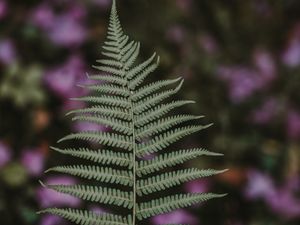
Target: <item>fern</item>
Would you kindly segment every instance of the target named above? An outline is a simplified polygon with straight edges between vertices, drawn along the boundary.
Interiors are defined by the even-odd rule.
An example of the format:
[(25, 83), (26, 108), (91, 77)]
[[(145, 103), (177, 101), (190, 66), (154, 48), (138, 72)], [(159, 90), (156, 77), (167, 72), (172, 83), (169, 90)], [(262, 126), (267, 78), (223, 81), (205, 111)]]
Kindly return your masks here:
[[(53, 147), (52, 149), (60, 153), (86, 160), (91, 163), (87, 165), (67, 165), (50, 168), (45, 172), (52, 172), (63, 173), (93, 181), (93, 183), (108, 184), (114, 184), (113, 188), (90, 185), (41, 185), (56, 191), (74, 196), (86, 201), (94, 202), (122, 207), (128, 210), (128, 216), (109, 214), (96, 214), (92, 212), (75, 209), (66, 209), (50, 208), (39, 212), (58, 215), (77, 224), (86, 225), (104, 224), (109, 225), (137, 225), (141, 220), (211, 199), (224, 196), (219, 194), (208, 193), (180, 194), (162, 197), (148, 201), (143, 200), (145, 196), (163, 191), (188, 181), (225, 172), (211, 169), (202, 170), (195, 168), (190, 168), (166, 172), (164, 170), (201, 156), (217, 156), (222, 155), (198, 148), (164, 152), (169, 146), (187, 136), (204, 129), (212, 125), (185, 125), (190, 122), (194, 123), (202, 117), (190, 115), (167, 115), (178, 108), (195, 102), (191, 101), (178, 100), (166, 102), (165, 100), (175, 95), (182, 87), (183, 79), (163, 80), (147, 84), (143, 81), (158, 67), (159, 58), (155, 53), (141, 64), (134, 65), (140, 50), (140, 43), (131, 40), (124, 34), (118, 18), (115, 1), (113, 1), (107, 38), (103, 48), (104, 59), (98, 60), (99, 65), (93, 67), (100, 72), (93, 75), (89, 75), (89, 79), (99, 81), (99, 84), (87, 85), (80, 86), (91, 90), (96, 94), (73, 99), (90, 103), (90, 107), (71, 111), (67, 115), (73, 115), (73, 120), (90, 122), (104, 125), (110, 128), (108, 132), (97, 131), (89, 131), (70, 134), (63, 138), (59, 142), (74, 140), (90, 141), (105, 146), (107, 149), (95, 150), (88, 148), (70, 148), (62, 149)], [(149, 160), (145, 158), (153, 153), (157, 153), (155, 157)], [(174, 88), (165, 89), (171, 85), (178, 85)]]

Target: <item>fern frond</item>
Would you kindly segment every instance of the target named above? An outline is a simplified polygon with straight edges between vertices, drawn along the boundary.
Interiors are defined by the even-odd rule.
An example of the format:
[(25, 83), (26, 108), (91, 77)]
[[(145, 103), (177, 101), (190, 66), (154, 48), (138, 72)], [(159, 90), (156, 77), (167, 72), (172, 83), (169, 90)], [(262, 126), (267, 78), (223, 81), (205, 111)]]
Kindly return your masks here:
[(106, 214), (98, 214), (90, 211), (75, 209), (66, 208), (68, 209), (50, 208), (49, 208), (38, 212), (39, 214), (48, 213), (59, 216), (72, 222), (79, 225), (128, 225), (132, 224), (130, 222), (131, 218), (128, 219), (118, 215), (110, 214), (104, 213)]
[(196, 120), (204, 117), (202, 116), (182, 115), (175, 115), (177, 116), (167, 117), (169, 118), (159, 120), (149, 124), (141, 128), (137, 129), (136, 136), (139, 139), (147, 137), (152, 135), (157, 134), (168, 129), (172, 127), (188, 121)]
[(173, 130), (166, 132), (161, 135), (154, 137), (155, 138), (150, 141), (145, 143), (138, 144), (137, 150), (136, 154), (140, 157), (151, 154), (152, 153), (157, 152), (163, 149), (164, 149), (173, 143), (186, 136), (199, 131), (207, 128), (213, 124), (208, 124), (210, 125), (202, 126), (200, 125), (196, 126), (192, 126), (177, 128)]
[(151, 64), (154, 59), (156, 55), (156, 53), (154, 53), (150, 58), (137, 66), (133, 68), (127, 72), (127, 79), (131, 79), (140, 73)]
[(135, 101), (139, 100), (156, 91), (162, 88), (175, 83), (181, 80), (182, 79), (180, 76), (179, 78), (171, 80), (164, 80), (151, 83), (143, 87), (142, 87), (135, 92), (132, 96), (132, 100)]
[(141, 72), (141, 74), (139, 74), (136, 78), (132, 79), (129, 85), (129, 89), (131, 90), (135, 90), (137, 86), (138, 87), (141, 84), (148, 75), (153, 72), (158, 68), (160, 60), (159, 56), (155, 64), (151, 64), (151, 65)]
[(97, 105), (89, 108), (86, 108), (73, 110), (67, 113), (67, 115), (76, 114), (97, 114), (105, 116), (109, 116), (114, 117), (118, 119), (121, 119), (129, 121), (131, 120), (131, 117), (129, 113), (125, 110), (121, 108), (115, 107), (102, 106)]
[(73, 117), (74, 122), (75, 121), (77, 120), (82, 121), (93, 122), (91, 123), (101, 124), (109, 127), (116, 131), (120, 132), (127, 135), (132, 135), (132, 129), (130, 129), (130, 124), (127, 122), (126, 122), (116, 119), (109, 117), (107, 117), (98, 115), (96, 116), (77, 116)]
[(118, 69), (107, 66), (94, 66), (92, 67), (98, 70), (106, 73), (115, 75), (121, 77), (123, 77), (125, 75), (125, 71)]
[(135, 43), (133, 47), (131, 47), (125, 54), (125, 51), (121, 51), (122, 56), (124, 53), (124, 57), (123, 55), (122, 60), (124, 63), (125, 68), (129, 68), (134, 63), (137, 58), (140, 51), (140, 43)]
[(180, 89), (183, 83), (183, 79), (178, 86), (173, 90), (169, 90), (161, 93), (155, 94), (137, 102), (134, 105), (135, 109), (134, 107), (135, 112), (139, 114), (163, 101), (164, 100), (169, 97), (177, 93)]
[(115, 85), (103, 84), (101, 85), (80, 85), (80, 87), (87, 88), (87, 89), (95, 91), (101, 93), (106, 94), (119, 95), (123, 97), (129, 97), (129, 94), (127, 90), (122, 87)]
[(104, 187), (93, 186), (79, 185), (46, 185), (47, 188), (54, 190), (58, 192), (70, 195), (81, 199), (84, 200), (95, 202), (106, 204), (114, 204), (112, 205), (121, 206), (130, 209), (133, 207), (132, 197), (132, 193), (121, 191), (117, 189), (113, 189)]
[(141, 176), (153, 173), (161, 170), (168, 167), (172, 167), (178, 165), (178, 164), (182, 164), (187, 161), (196, 158), (200, 156), (221, 156), (224, 154), (215, 153), (208, 151), (204, 149), (189, 149), (187, 150), (181, 150), (174, 152), (169, 153), (160, 155), (150, 160), (143, 160), (139, 162), (137, 171), (137, 175), (141, 177)]
[(107, 52), (102, 52), (102, 56), (103, 55), (109, 58), (116, 60), (121, 60), (121, 56), (118, 54)]
[(211, 193), (207, 193), (205, 194), (179, 194), (162, 198), (157, 199), (147, 202), (139, 204), (138, 210), (137, 213), (137, 218), (140, 220), (153, 216), (170, 212), (177, 209), (186, 207), (198, 203), (209, 200), (215, 198), (223, 197), (224, 195), (215, 194)]
[(99, 97), (97, 96), (87, 96), (76, 98), (71, 98), (71, 100), (77, 101), (81, 101), (93, 103), (100, 103), (105, 105), (119, 107), (123, 108), (128, 109), (130, 108), (130, 104), (126, 101), (126, 98), (119, 97), (115, 96), (104, 96), (104, 95)]
[(46, 171), (46, 173), (51, 171), (52, 172), (56, 172), (68, 174), (90, 180), (96, 180), (102, 182), (119, 184), (127, 186), (133, 186), (132, 173), (124, 170), (117, 170), (107, 167), (103, 168), (103, 167), (94, 166), (78, 165), (74, 165), (72, 166), (60, 166), (51, 168)]
[(170, 188), (174, 186), (182, 184), (182, 183), (204, 177), (206, 177), (214, 175), (225, 172), (225, 170), (219, 170), (221, 171), (209, 169), (205, 170), (201, 170), (194, 168), (187, 168), (189, 169), (185, 169), (162, 174), (145, 179), (139, 180), (137, 184), (137, 194), (141, 196), (149, 194)]
[(139, 115), (136, 115), (135, 124), (138, 127), (142, 127), (146, 124), (156, 119), (160, 118), (174, 109), (185, 105), (195, 103), (194, 101), (190, 101), (185, 100), (181, 101), (174, 101), (170, 103), (157, 106), (153, 109), (149, 109), (149, 110)]
[(107, 150), (93, 150), (86, 148), (73, 149), (71, 148), (65, 149), (61, 149), (53, 147), (50, 148), (53, 150), (59, 152), (62, 154), (69, 155), (83, 159), (89, 160), (100, 164), (107, 165), (115, 165), (124, 167), (128, 167), (130, 170), (132, 167), (132, 163), (131, 159), (132, 157), (130, 153), (125, 153), (115, 152)]
[(59, 140), (58, 143), (68, 140), (73, 140), (77, 139), (87, 141), (92, 141), (101, 144), (113, 147), (116, 147), (125, 149), (129, 151), (132, 150), (132, 138), (128, 136), (120, 135), (114, 133), (102, 132), (89, 131), (87, 132), (83, 132), (72, 134), (70, 134)]
[(102, 82), (105, 83), (109, 83), (121, 86), (125, 86), (126, 84), (126, 80), (122, 78), (110, 75), (89, 75), (89, 79), (93, 80), (97, 80)]
[[(107, 150), (93, 150), (87, 147), (83, 148), (78, 147), (61, 149), (52, 147), (55, 151), (63, 154), (87, 160), (86, 165), (76, 165), (56, 166), (45, 171), (62, 173), (88, 180), (92, 184), (65, 185), (61, 184), (51, 185), (42, 185), (47, 188), (79, 198), (85, 201), (89, 201), (126, 208), (129, 212), (127, 217), (110, 214), (96, 214), (92, 212), (74, 209), (61, 209), (55, 208), (45, 209), (40, 213), (51, 213), (81, 225), (138, 225), (137, 220), (141, 220), (210, 199), (225, 196), (210, 193), (180, 194), (160, 198), (144, 202), (142, 198), (146, 195), (153, 194), (198, 178), (214, 175), (225, 171), (208, 169), (204, 170), (193, 168), (181, 169), (174, 171), (171, 167), (180, 165), (188, 161), (201, 156), (219, 156), (220, 154), (197, 148), (184, 150), (176, 150), (166, 153), (162, 152), (182, 138), (204, 129), (211, 125), (197, 125), (192, 123), (204, 116), (176, 113), (177, 108), (196, 102), (184, 100), (171, 100), (181, 88), (183, 84), (183, 79), (162, 80), (147, 84), (146, 81), (149, 75), (156, 70), (159, 64), (160, 57), (155, 53), (140, 63), (135, 63), (140, 51), (140, 43), (129, 38), (123, 31), (116, 8), (116, 1), (113, 0), (106, 40), (102, 49), (103, 59), (97, 60), (97, 64), (92, 67), (99, 72), (87, 76), (93, 83), (78, 86), (95, 92), (71, 100), (86, 102), (88, 107), (71, 110), (67, 115), (72, 115), (72, 121), (86, 121), (93, 124), (102, 125), (110, 128), (108, 132), (96, 131), (86, 131), (68, 134), (57, 142), (74, 140), (87, 141), (106, 146)], [(157, 153), (153, 159), (145, 161), (144, 157), (153, 153)], [(119, 185), (116, 187), (106, 187), (106, 185)], [(99, 183), (104, 183), (104, 187), (98, 186)], [(171, 171), (162, 171), (166, 168)]]
[[(114, 60), (106, 59), (102, 59), (100, 60), (96, 60), (96, 62), (102, 64), (106, 66), (112, 66), (117, 68), (121, 68), (123, 64), (121, 62)], [(107, 45), (109, 45), (108, 43)]]

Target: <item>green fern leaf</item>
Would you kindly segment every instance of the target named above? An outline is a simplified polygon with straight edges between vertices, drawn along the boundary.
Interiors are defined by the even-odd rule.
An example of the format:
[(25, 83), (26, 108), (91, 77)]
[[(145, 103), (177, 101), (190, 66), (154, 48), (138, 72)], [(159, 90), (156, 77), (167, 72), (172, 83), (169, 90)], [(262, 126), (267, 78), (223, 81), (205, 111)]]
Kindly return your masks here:
[(131, 172), (129, 172), (121, 170), (116, 170), (108, 167), (102, 168), (104, 167), (92, 166), (80, 165), (77, 165), (73, 166), (60, 166), (51, 168), (46, 171), (47, 172), (58, 172), (68, 174), (90, 180), (94, 180), (107, 183), (114, 183), (123, 185), (128, 186), (132, 186), (133, 182)]
[(156, 119), (160, 118), (174, 109), (185, 105), (195, 103), (194, 101), (174, 101), (172, 102), (167, 104), (163, 104), (155, 107), (155, 108), (142, 113), (142, 114), (136, 116), (135, 123), (136, 126), (138, 127), (142, 127), (146, 124)]
[(125, 207), (129, 209), (133, 207), (132, 197), (132, 193), (121, 191), (117, 189), (104, 188), (96, 186), (74, 185), (45, 185), (45, 187), (56, 191), (62, 193), (74, 196), (84, 200), (101, 203), (107, 204), (111, 204)]
[(169, 153), (160, 155), (151, 160), (141, 161), (138, 165), (137, 174), (139, 177), (156, 172), (168, 167), (172, 167), (178, 165), (178, 164), (182, 164), (187, 161), (204, 155), (207, 156), (222, 156), (223, 154), (216, 153), (210, 152), (204, 149), (192, 149), (188, 150), (181, 150), (174, 152)]
[[(97, 214), (90, 211), (75, 209), (65, 209), (51, 208), (43, 210), (39, 213), (49, 213), (60, 216), (76, 224), (85, 225), (131, 225), (144, 224), (140, 220), (185, 207), (214, 198), (222, 197), (223, 195), (209, 193), (181, 194), (164, 197), (164, 190), (192, 180), (217, 174), (225, 171), (223, 170), (185, 168), (175, 171), (170, 169), (174, 166), (179, 166), (190, 160), (203, 156), (218, 156), (223, 155), (198, 148), (163, 152), (173, 144), (185, 137), (207, 128), (211, 125), (200, 125), (197, 120), (204, 116), (200, 116), (175, 114), (178, 108), (196, 102), (184, 100), (171, 100), (181, 88), (183, 84), (183, 78), (156, 81), (147, 85), (146, 78), (158, 68), (160, 57), (155, 53), (139, 64), (135, 63), (140, 51), (140, 43), (129, 39), (124, 33), (118, 17), (115, 0), (113, 0), (106, 40), (104, 44), (102, 54), (103, 58), (95, 62), (99, 63), (92, 67), (99, 72), (87, 77), (95, 82), (90, 85), (77, 85), (94, 92), (93, 94), (79, 97), (71, 100), (87, 102), (90, 106), (70, 111), (67, 115), (72, 115), (72, 121), (84, 121), (109, 127), (109, 131), (86, 131), (65, 135), (58, 143), (72, 140), (87, 141), (105, 146), (107, 149), (93, 149), (89, 147), (60, 148), (52, 147), (52, 149), (62, 154), (86, 160), (86, 165), (77, 165), (57, 166), (49, 169), (45, 172), (58, 172), (81, 178), (83, 180), (90, 180), (91, 185), (80, 184), (76, 185), (68, 185), (58, 184), (52, 185), (42, 184), (45, 188), (49, 188), (58, 192), (74, 196), (83, 200), (121, 207), (127, 211), (126, 216), (111, 214)], [(145, 202), (143, 198), (146, 194), (148, 199), (151, 199), (151, 194), (161, 193), (162, 197)], [(157, 153), (153, 159), (147, 161), (144, 157), (153, 153)], [(176, 87), (165, 89), (167, 86), (176, 84)], [(168, 167), (168, 171), (163, 170)]]
[(116, 107), (98, 106), (92, 106), (94, 107), (74, 110), (73, 110), (66, 114), (68, 115), (75, 114), (96, 114), (105, 116), (109, 116), (113, 117), (117, 119), (121, 119), (129, 121), (131, 120), (131, 115), (125, 110), (121, 108)]
[(139, 204), (139, 205), (137, 213), (137, 218), (140, 220), (157, 215), (170, 212), (177, 209), (182, 208), (193, 205), (193, 204), (209, 200), (215, 198), (224, 197), (225, 195), (214, 194), (210, 193), (202, 194), (203, 193), (199, 194), (179, 194), (153, 200)]
[(137, 184), (137, 194), (141, 196), (149, 194), (179, 185), (185, 182), (204, 177), (206, 177), (214, 175), (225, 172), (225, 170), (218, 171), (209, 169), (207, 170), (201, 170), (194, 168), (188, 168), (190, 169), (185, 169), (162, 174), (145, 179), (139, 180)]
[(133, 94), (132, 99), (133, 101), (139, 100), (152, 93), (153, 93), (158, 90), (162, 88), (175, 83), (182, 79), (180, 76), (179, 78), (171, 80), (166, 80), (154, 82), (150, 84), (145, 86), (146, 87), (142, 87)]
[(49, 208), (38, 212), (39, 214), (44, 213), (48, 213), (59, 216), (77, 224), (82, 225), (127, 225), (131, 224), (130, 222), (131, 218), (124, 218), (124, 217), (111, 214), (99, 214), (101, 215), (88, 211), (81, 210), (75, 209), (69, 209)]
[(83, 159), (89, 160), (100, 164), (107, 165), (115, 165), (125, 167), (129, 167), (130, 170), (133, 166), (131, 160), (132, 157), (130, 153), (125, 153), (115, 152), (107, 150), (98, 150), (98, 151), (85, 148), (73, 149), (62, 149), (51, 147), (51, 149), (52, 149), (63, 154), (69, 155)]
[(200, 125), (196, 126), (192, 126), (177, 128), (173, 130), (166, 132), (161, 135), (154, 137), (151, 141), (143, 143), (137, 145), (137, 149), (136, 154), (140, 157), (142, 157), (159, 151), (166, 148), (167, 147), (186, 136), (199, 131), (207, 128), (211, 126), (213, 124), (211, 124), (204, 126)]
[(132, 141), (131, 137), (127, 136), (120, 135), (113, 133), (104, 132), (100, 132), (88, 131), (89, 132), (84, 132), (72, 134), (66, 136), (58, 141), (58, 143), (68, 140), (73, 140), (77, 139), (87, 141), (92, 141), (101, 144), (113, 147), (116, 147), (125, 149), (129, 151), (132, 150)]

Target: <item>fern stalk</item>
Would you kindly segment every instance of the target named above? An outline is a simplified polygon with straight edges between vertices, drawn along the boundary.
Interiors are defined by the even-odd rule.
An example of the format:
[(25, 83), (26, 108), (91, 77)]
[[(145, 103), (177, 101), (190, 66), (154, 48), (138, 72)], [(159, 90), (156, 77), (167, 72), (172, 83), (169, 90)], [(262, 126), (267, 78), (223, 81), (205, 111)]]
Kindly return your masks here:
[[(76, 109), (66, 114), (72, 116), (73, 121), (85, 121), (110, 127), (110, 131), (86, 131), (70, 134), (60, 139), (57, 143), (74, 140), (89, 141), (105, 146), (105, 149), (77, 148), (70, 148), (64, 149), (52, 147), (52, 149), (62, 154), (86, 160), (87, 164), (58, 166), (49, 169), (45, 172), (63, 173), (93, 181), (97, 185), (49, 185), (41, 183), (44, 187), (79, 198), (85, 201), (122, 207), (129, 212), (126, 216), (111, 214), (96, 214), (92, 212), (76, 209), (62, 209), (54, 208), (44, 209), (39, 213), (49, 213), (60, 216), (78, 225), (136, 225), (141, 221), (150, 217), (170, 212), (177, 209), (187, 207), (193, 204), (224, 196), (223, 194), (204, 193), (165, 195), (163, 191), (192, 180), (225, 172), (225, 170), (220, 170), (189, 168), (167, 172), (163, 169), (171, 168), (201, 156), (218, 156), (223, 155), (198, 148), (177, 150), (164, 153), (168, 147), (187, 136), (207, 128), (213, 124), (203, 125), (193, 124), (204, 116), (184, 115), (167, 115), (179, 107), (194, 103), (194, 101), (179, 100), (167, 101), (182, 88), (183, 78), (158, 81), (148, 84), (145, 81), (149, 74), (155, 71), (159, 63), (159, 57), (155, 53), (139, 65), (134, 65), (140, 50), (140, 42), (130, 41), (128, 36), (124, 34), (118, 17), (115, 0), (113, 0), (107, 38), (104, 44), (102, 54), (105, 59), (97, 60), (100, 65), (92, 66), (100, 73), (88, 76), (89, 79), (100, 82), (98, 84), (78, 86), (93, 91), (93, 95), (82, 96), (71, 100), (88, 102), (90, 106), (86, 108)], [(161, 192), (162, 197), (140, 202), (138, 199)], [(101, 187), (101, 184), (112, 184), (113, 188)], [(147, 160), (147, 155), (156, 154), (151, 160)], [(166, 89), (170, 86), (178, 85), (172, 89)], [(125, 186), (131, 191), (123, 191)], [(118, 169), (113, 168), (118, 165)]]

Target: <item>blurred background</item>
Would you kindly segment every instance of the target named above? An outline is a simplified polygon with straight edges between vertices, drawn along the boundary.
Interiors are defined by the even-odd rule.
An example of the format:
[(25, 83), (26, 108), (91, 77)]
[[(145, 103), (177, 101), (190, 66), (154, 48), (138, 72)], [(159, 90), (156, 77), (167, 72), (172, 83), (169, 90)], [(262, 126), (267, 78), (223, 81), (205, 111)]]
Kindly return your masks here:
[[(204, 168), (230, 168), (229, 172), (218, 176), (189, 183), (181, 187), (181, 191), (195, 192), (210, 191), (230, 194), (225, 198), (212, 201), (149, 220), (147, 224), (186, 223), (193, 225), (300, 225), (300, 10), (300, 0), (165, 0), (161, 1), (139, 0), (118, 0), (120, 16), (125, 32), (142, 43), (141, 59), (148, 57), (155, 51), (161, 56), (161, 66), (157, 73), (152, 74), (152, 80), (182, 76), (186, 79), (183, 89), (178, 95), (179, 99), (195, 99), (198, 103), (186, 108), (189, 112), (206, 115), (205, 123), (213, 122), (214, 126), (186, 139), (176, 146), (201, 146), (215, 152), (224, 153), (224, 157), (204, 158), (191, 162), (189, 166)], [(38, 183), (39, 179), (49, 184), (54, 183), (72, 184), (78, 182), (75, 178), (54, 174), (44, 176), (43, 171), (53, 165), (68, 163), (70, 159), (49, 150), (49, 146), (55, 145), (58, 139), (71, 132), (87, 129), (102, 129), (89, 123), (71, 123), (70, 118), (64, 116), (67, 110), (84, 106), (76, 102), (70, 102), (68, 98), (83, 95), (84, 91), (74, 85), (87, 81), (85, 73), (93, 71), (91, 65), (100, 58), (101, 46), (105, 38), (111, 0), (26, 0), (0, 0), (0, 220), (1, 225), (63, 225), (68, 223), (54, 216), (46, 215), (39, 217), (34, 212), (41, 208), (55, 206), (85, 207), (97, 211), (103, 211), (102, 206), (82, 204), (79, 200), (43, 189)]]

